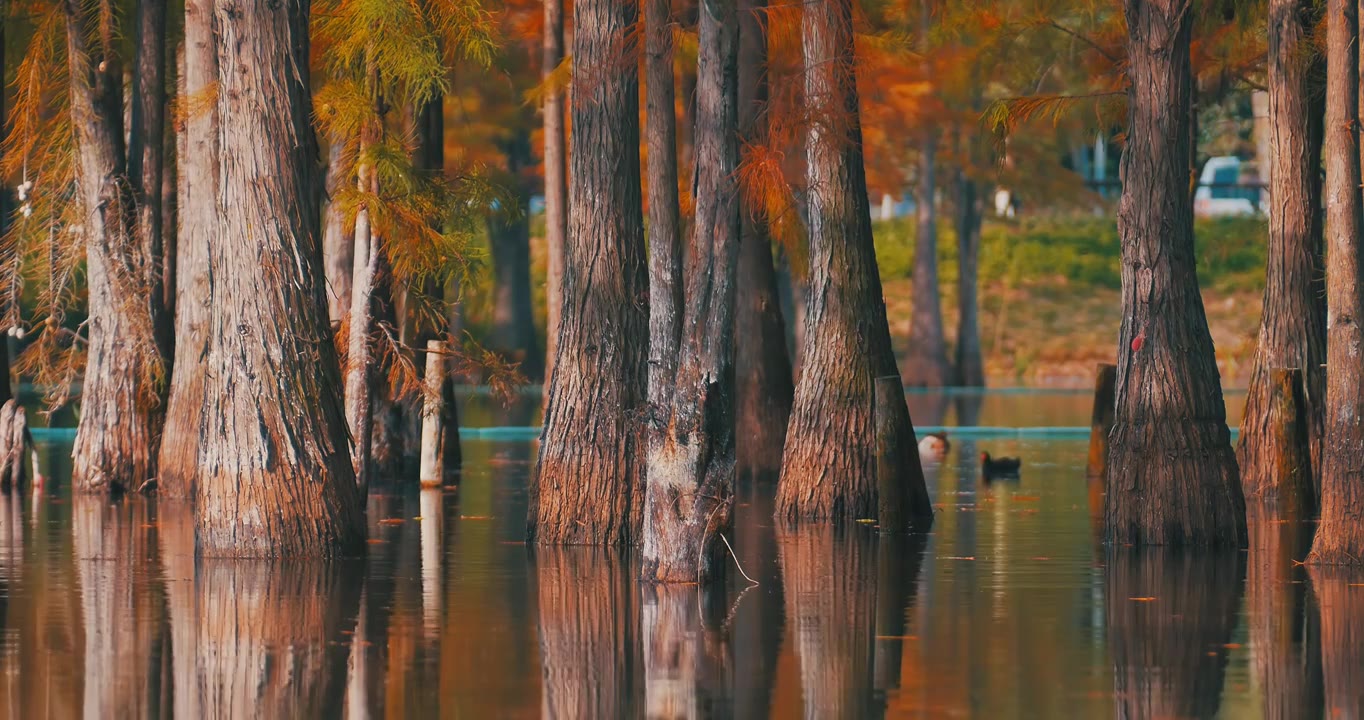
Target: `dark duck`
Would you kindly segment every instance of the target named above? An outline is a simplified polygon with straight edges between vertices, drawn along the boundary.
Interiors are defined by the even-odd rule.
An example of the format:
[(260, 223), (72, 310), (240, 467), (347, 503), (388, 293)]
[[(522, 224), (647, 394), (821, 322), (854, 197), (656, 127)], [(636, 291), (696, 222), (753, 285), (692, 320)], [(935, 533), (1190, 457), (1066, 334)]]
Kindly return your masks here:
[(1018, 458), (1010, 458), (1006, 457), (994, 458), (987, 452), (981, 452), (981, 468), (983, 476), (988, 480), (998, 478), (1015, 478), (1019, 476), (1022, 461)]

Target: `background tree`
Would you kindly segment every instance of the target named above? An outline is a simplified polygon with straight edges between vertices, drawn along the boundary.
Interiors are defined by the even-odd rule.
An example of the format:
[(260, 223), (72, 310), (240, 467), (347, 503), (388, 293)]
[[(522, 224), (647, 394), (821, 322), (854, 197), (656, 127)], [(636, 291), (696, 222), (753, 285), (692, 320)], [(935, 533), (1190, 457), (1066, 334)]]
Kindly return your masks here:
[[(696, 127), (695, 216), (681, 280), (686, 285), (679, 297), (674, 289), (683, 256), (675, 250), (660, 258), (651, 243), (651, 298), (666, 299), (670, 317), (651, 314), (650, 424), (643, 546), (644, 578), (664, 582), (705, 582), (721, 576), (724, 556), (716, 537), (732, 526), (735, 464), (734, 391), (734, 312), (739, 233), (737, 93), (738, 27), (735, 0), (700, 0)], [(655, 341), (678, 360), (673, 377), (658, 377), (666, 366), (653, 349)]]
[[(124, 142), (122, 68), (116, 46), (118, 23), (110, 2), (94, 8), (74, 0), (65, 0), (66, 37), (71, 110), (77, 156), (80, 199), (82, 205), (90, 319), (81, 413), (74, 453), (73, 482), (78, 489), (89, 492), (135, 488), (155, 474), (155, 454), (164, 412), (162, 393), (167, 359), (156, 339), (164, 310), (160, 288), (159, 246), (143, 235), (159, 220), (159, 208), (144, 215), (139, 208), (144, 178), (131, 176), (129, 157), (138, 157), (136, 165), (159, 178), (160, 168), (147, 168), (143, 147), (164, 141), (159, 129), (146, 125)], [(149, 227), (139, 229), (138, 217), (146, 217)], [(160, 42), (162, 38), (143, 36), (142, 41)], [(157, 165), (161, 153), (149, 151)]]
[(1184, 0), (1129, 1), (1125, 5), (1128, 32), (1129, 98), (1128, 146), (1142, 151), (1123, 153), (1123, 192), (1117, 216), (1123, 256), (1122, 288), (1123, 318), (1119, 343), (1116, 417), (1110, 441), (1105, 516), (1106, 536), (1111, 543), (1174, 545), (1236, 545), (1245, 543), (1245, 507), (1226, 423), (1219, 377), (1195, 269), (1190, 181), (1193, 136), (1189, 124), (1192, 88), (1189, 45), (1194, 18)]
[(219, 127), (218, 229), (209, 248), (208, 344), (196, 484), (197, 542), (203, 556), (321, 555), (359, 551), (365, 535), (363, 502), (350, 464), (342, 403), (340, 370), (326, 319), (320, 240), (320, 186), (317, 146), (310, 115), (311, 95), (306, 79), (293, 69), (307, 66), (309, 1), (278, 4), (269, 0), (249, 0), (215, 7), (214, 23), (218, 66), (217, 116), (232, 119)]
[(565, 89), (549, 82), (564, 61), (564, 0), (545, 0), (542, 60), (542, 77), (547, 87), (542, 107), (543, 120), (545, 211), (545, 240), (548, 258), (546, 280), (547, 313), (545, 355), (545, 378), (547, 387), (553, 368), (562, 307), (562, 286), (564, 249), (568, 225), (567, 133), (565, 126)]
[[(805, 102), (811, 112), (806, 141), (809, 243), (810, 253), (802, 370), (795, 392), (777, 495), (777, 517), (786, 520), (849, 520), (873, 516), (877, 502), (872, 424), (873, 378), (899, 374), (892, 353), (879, 274), (874, 254), (865, 181), (853, 49), (852, 3), (848, 0), (831, 0), (804, 8), (802, 29), (805, 63)], [(911, 453), (906, 466), (898, 469), (912, 501), (909, 517), (930, 523), (932, 515), (917, 453)], [(891, 431), (901, 447), (916, 446), (912, 424)]]
[(208, 325), (210, 289), (209, 264), (210, 239), (218, 229), (219, 137), (218, 106), (216, 92), (218, 77), (217, 51), (213, 35), (213, 0), (187, 0), (185, 7), (182, 88), (175, 118), (178, 161), (177, 214), (179, 221), (176, 248), (175, 356), (167, 405), (167, 419), (159, 451), (158, 495), (189, 500), (194, 496), (194, 480), (197, 474), (200, 415), (205, 407), (203, 362), (209, 347)]
[(630, 42), (638, 18), (636, 5), (608, 0), (579, 0), (574, 7), (574, 29), (570, 204), (573, 208), (565, 250), (564, 301), (555, 365), (540, 443), (538, 463), (530, 485), (527, 537), (536, 543), (624, 544), (637, 539), (642, 516), (643, 473), (637, 438), (645, 388), (646, 281), (639, 169), (638, 81)]
[[(742, 205), (737, 293), (735, 304), (736, 432), (736, 457), (739, 479), (774, 480), (778, 474), (794, 389), (790, 356), (786, 344), (786, 327), (779, 297), (766, 206), (746, 200)], [(747, 155), (767, 142), (768, 62), (766, 0), (741, 0), (739, 4), (738, 128), (741, 139), (741, 153)]]
[(1361, 183), (1359, 84), (1359, 28), (1357, 4), (1333, 0), (1327, 3), (1327, 77), (1325, 131), (1327, 270), (1327, 337), (1325, 431), (1322, 448), (1321, 517), (1308, 562), (1323, 564), (1359, 564), (1364, 558), (1364, 529), (1357, 520), (1364, 503), (1364, 455), (1354, 450), (1364, 445), (1364, 382), (1358, 360), (1364, 337), (1358, 321), (1364, 314), (1360, 277)]
[[(1300, 367), (1308, 446), (1301, 454), (1313, 462), (1305, 477), (1315, 477), (1320, 469), (1325, 400), (1326, 314), (1322, 241), (1320, 168), (1322, 133), (1321, 56), (1313, 49), (1310, 35), (1321, 15), (1316, 3), (1291, 0), (1273, 0), (1269, 5), (1268, 85), (1270, 94), (1269, 115), (1272, 155), (1266, 159), (1274, 211), (1269, 214), (1268, 264), (1258, 343), (1237, 448), (1237, 457), (1246, 500), (1270, 503), (1292, 502), (1298, 489), (1283, 486), (1292, 476), (1280, 470), (1282, 449), (1276, 443), (1271, 421), (1271, 369)], [(1315, 512), (1317, 488), (1308, 487), (1306, 513)]]

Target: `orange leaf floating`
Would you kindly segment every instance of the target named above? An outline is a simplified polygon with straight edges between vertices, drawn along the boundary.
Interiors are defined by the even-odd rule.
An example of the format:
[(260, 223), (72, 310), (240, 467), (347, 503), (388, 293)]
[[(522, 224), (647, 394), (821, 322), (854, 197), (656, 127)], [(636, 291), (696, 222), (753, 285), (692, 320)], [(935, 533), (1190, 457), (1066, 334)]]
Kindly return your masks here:
[(1034, 495), (1015, 495), (1011, 498), (1016, 502), (1033, 502), (1041, 500), (1040, 496)]
[(1129, 600), (1135, 602), (1153, 602), (1158, 599), (1155, 597), (1130, 597)]
[(405, 520), (401, 518), (385, 518), (378, 521), (380, 525), (399, 525), (404, 524)]
[(367, 539), (367, 543), (376, 545), (379, 544), (385, 544), (388, 542), (382, 539), (374, 538)]
[(1235, 643), (1228, 643), (1223, 645), (1220, 647), (1227, 649), (1239, 649), (1243, 647), (1241, 644)]
[(459, 519), (466, 520), (491, 520), (493, 516), (471, 516), (461, 515)]

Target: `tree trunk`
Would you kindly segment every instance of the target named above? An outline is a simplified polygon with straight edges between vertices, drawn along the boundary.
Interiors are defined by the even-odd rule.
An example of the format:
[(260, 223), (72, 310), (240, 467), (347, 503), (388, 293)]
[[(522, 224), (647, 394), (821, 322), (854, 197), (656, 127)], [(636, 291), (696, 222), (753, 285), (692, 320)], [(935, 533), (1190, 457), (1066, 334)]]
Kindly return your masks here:
[(786, 598), (786, 615), (799, 664), (805, 718), (855, 718), (872, 717), (877, 588), (877, 557), (874, 536), (856, 527), (806, 527), (797, 532), (778, 530), (779, 555)]
[(630, 579), (624, 556), (586, 548), (537, 549), (534, 556), (538, 611), (541, 681), (541, 718), (621, 718), (641, 716), (643, 703), (642, 648), (638, 632), (640, 625), (639, 585)]
[[(1225, 678), (1227, 645), (1232, 641), (1245, 580), (1242, 555), (1231, 551), (1188, 553), (1163, 548), (1151, 549), (1112, 548), (1106, 573), (1107, 633), (1113, 664), (1117, 718), (1209, 718), (1217, 716)], [(1182, 184), (1175, 192), (1185, 194)]]
[(958, 321), (955, 354), (955, 384), (964, 387), (984, 387), (985, 379), (980, 337), (978, 291), (978, 275), (982, 222), (982, 200), (977, 182), (959, 170), (957, 184), (957, 234), (959, 263), (958, 274)]
[(676, 29), (671, 13), (671, 0), (648, 0), (644, 3), (645, 45), (646, 120), (648, 203), (649, 341), (647, 392), (649, 419), (647, 434), (649, 466), (665, 446), (679, 361), (684, 304), (683, 263), (678, 190), (677, 136), (673, 68), (673, 34)]
[(1269, 216), (1268, 266), (1258, 342), (1237, 447), (1242, 486), (1247, 501), (1281, 496), (1280, 452), (1271, 423), (1271, 368), (1301, 368), (1303, 410), (1308, 432), (1304, 456), (1310, 456), (1308, 514), (1316, 507), (1317, 481), (1312, 477), (1319, 468), (1324, 419), (1326, 339), (1326, 317), (1320, 209), (1321, 117), (1313, 89), (1320, 67), (1317, 53), (1309, 51), (1305, 34), (1318, 23), (1314, 3), (1301, 0), (1272, 0), (1269, 11), (1269, 69), (1271, 146), (1274, 154), (1262, 161), (1268, 163), (1270, 190), (1275, 205)]
[[(374, 389), (375, 363), (373, 343), (376, 303), (383, 266), (383, 253), (377, 233), (373, 229), (369, 209), (361, 204), (355, 216), (351, 304), (348, 323), (348, 342), (345, 367), (345, 415), (351, 441), (351, 458), (354, 476), (363, 503), (366, 496), (373, 468), (372, 459), (374, 443)], [(360, 160), (357, 169), (357, 186), (361, 193), (378, 195), (377, 174), (368, 157), (382, 133), (381, 120), (376, 120), (362, 129), (359, 145)], [(377, 70), (370, 69), (371, 78), (377, 77)], [(375, 107), (380, 106), (376, 96)]]
[(1358, 521), (1364, 505), (1364, 440), (1364, 375), (1358, 363), (1364, 348), (1364, 333), (1359, 325), (1364, 314), (1361, 280), (1364, 264), (1360, 262), (1361, 200), (1361, 171), (1359, 123), (1359, 31), (1357, 3), (1333, 0), (1327, 4), (1328, 46), (1325, 136), (1327, 266), (1327, 363), (1325, 423), (1321, 467), (1321, 517), (1309, 562), (1325, 564), (1358, 564), (1364, 561), (1364, 524)]
[[(882, 289), (874, 253), (861, 149), (862, 145), (854, 67), (851, 0), (830, 0), (804, 8), (805, 97), (815, 120), (808, 131), (806, 144), (809, 197), (809, 269), (802, 367), (789, 424), (777, 497), (777, 516), (789, 520), (848, 520), (873, 517), (877, 507), (874, 436), (872, 430), (873, 378), (898, 374), (891, 348)], [(895, 433), (901, 446), (913, 444), (913, 424), (905, 424)], [(905, 483), (911, 483), (912, 473), (906, 472)], [(914, 519), (931, 523), (931, 517)]]
[[(563, 302), (562, 287), (564, 268), (564, 248), (568, 229), (567, 140), (565, 125), (565, 91), (552, 88), (547, 92), (543, 109), (545, 208), (545, 238), (548, 255), (546, 282), (547, 311), (545, 384), (548, 388), (555, 362)], [(542, 65), (542, 77), (548, 77), (564, 58), (564, 13), (563, 0), (544, 0), (544, 31)]]
[[(732, 527), (735, 460), (734, 395), (734, 312), (739, 234), (737, 99), (737, 56), (738, 30), (735, 0), (700, 0), (696, 143), (695, 214), (685, 272), (684, 315), (679, 329), (676, 322), (677, 295), (665, 307), (674, 316), (656, 324), (651, 316), (651, 346), (656, 337), (671, 357), (679, 354), (665, 345), (681, 329), (680, 362), (673, 378), (659, 377), (660, 356), (651, 349), (650, 380), (651, 423), (644, 535), (643, 579), (664, 582), (703, 582), (722, 577), (726, 557), (717, 537)], [(655, 273), (651, 244), (651, 287), (660, 289), (659, 297), (671, 294), (669, 272)], [(655, 380), (673, 389), (667, 398), (655, 393)], [(671, 402), (661, 407), (656, 398)]]
[(645, 391), (647, 331), (647, 288), (639, 171), (638, 79), (633, 72), (621, 72), (622, 54), (635, 33), (637, 6), (608, 0), (579, 0), (574, 6), (574, 64), (581, 81), (572, 96), (572, 208), (565, 259), (564, 298), (555, 374), (551, 381), (536, 470), (529, 490), (528, 537), (532, 542), (576, 544), (627, 544), (637, 539), (642, 520), (643, 476), (637, 439)]
[(1129, 78), (1129, 147), (1143, 150), (1123, 153), (1123, 188), (1118, 217), (1123, 263), (1122, 279), (1123, 317), (1118, 354), (1117, 403), (1109, 453), (1105, 522), (1108, 542), (1141, 545), (1243, 545), (1246, 539), (1244, 502), (1229, 435), (1219, 377), (1195, 269), (1189, 163), (1193, 150), (1189, 131), (1191, 86), (1190, 45), (1192, 18), (1186, 3), (1175, 0), (1127, 0)]
[(354, 223), (348, 223), (344, 212), (334, 200), (335, 196), (348, 180), (344, 175), (343, 148), (342, 143), (334, 142), (329, 151), (326, 179), (326, 189), (329, 198), (323, 221), (323, 250), (329, 320), (333, 323), (339, 323), (350, 309), (354, 253)]
[(310, 121), (311, 96), (306, 80), (291, 68), (307, 67), (309, 1), (279, 4), (271, 0), (239, 0), (233, 5), (218, 6), (215, 22), (219, 67), (218, 115), (233, 120), (220, 126), (219, 233), (210, 247), (209, 351), (207, 360), (197, 493), (199, 550), (205, 556), (320, 555), (361, 550), (365, 537), (364, 508), (348, 455), (340, 371), (326, 319), (319, 233), (317, 144)]
[(213, 32), (213, 0), (187, 0), (185, 7), (185, 44), (182, 98), (199, 109), (180, 120), (178, 148), (178, 224), (176, 251), (175, 359), (167, 409), (167, 419), (159, 451), (158, 495), (185, 500), (194, 497), (197, 471), (200, 421), (205, 409), (204, 366), (209, 350), (210, 293), (209, 246), (218, 229), (219, 143), (218, 102), (213, 102), (218, 80), (218, 61)]
[[(0, 404), (12, 399), (9, 352), (8, 327), (0, 328)], [(0, 92), (0, 163), (4, 158), (4, 151), (9, 141), (9, 124), (5, 93)], [(11, 224), (11, 210), (12, 204), (9, 199), (9, 188), (4, 188), (0, 193), (0, 237), (7, 233)], [(5, 56), (6, 47), (4, 22), (0, 22), (0, 78), (7, 78)], [(0, 308), (6, 308), (14, 301), (6, 290), (4, 295), (0, 295)], [(7, 3), (0, 0), (0, 14), (7, 10)]]
[(950, 377), (946, 356), (937, 261), (936, 165), (937, 139), (931, 132), (926, 134), (920, 146), (916, 216), (916, 235), (912, 284), (912, 305), (909, 349), (905, 362), (904, 380), (907, 385), (925, 387), (940, 387), (948, 384)]
[(162, 264), (163, 250), (162, 182), (165, 152), (166, 86), (166, 0), (139, 0), (137, 4), (136, 52), (129, 138), (128, 172), (137, 204), (137, 235), (148, 263), (149, 302), (153, 304), (152, 316), (155, 320), (155, 336), (162, 357), (170, 360), (173, 349), (173, 316), (163, 311), (164, 299)]
[[(1341, 568), (1312, 567), (1309, 572), (1321, 615), (1321, 660), (1324, 690), (1325, 717), (1357, 718), (1364, 714), (1364, 596), (1356, 586), (1360, 581), (1359, 575)], [(1307, 716), (1301, 713), (1297, 717)]]
[(1312, 524), (1303, 522), (1303, 517), (1260, 516), (1248, 508), (1250, 545), (1246, 615), (1249, 620), (1254, 676), (1264, 695), (1265, 718), (1288, 720), (1301, 717), (1323, 717), (1320, 612), (1310, 603), (1305, 569), (1299, 562), (1310, 547)]
[[(76, 138), (80, 201), (83, 205), (89, 313), (89, 337), (80, 417), (73, 455), (73, 486), (84, 493), (135, 488), (155, 474), (155, 452), (162, 421), (159, 393), (164, 365), (155, 340), (160, 306), (153, 293), (156, 264), (137, 237), (138, 206), (127, 172), (123, 126), (121, 72), (114, 54), (112, 7), (90, 8), (78, 0), (66, 0), (67, 53), (70, 64), (70, 106)], [(92, 49), (88, 39), (89, 28), (96, 25), (102, 28), (101, 38)], [(92, 20), (91, 12), (105, 16)]]
[[(787, 335), (779, 297), (767, 221), (760, 208), (742, 208), (735, 324), (737, 462), (739, 479), (775, 480), (778, 475), (794, 389), (791, 362), (786, 343)], [(760, 114), (767, 102), (767, 36), (763, 16), (767, 0), (739, 0), (738, 124), (740, 136), (745, 144), (765, 142), (767, 121)]]
[(534, 381), (543, 374), (543, 357), (540, 353), (532, 308), (530, 273), (530, 220), (528, 206), (531, 193), (524, 176), (532, 160), (529, 130), (514, 130), (503, 146), (510, 186), (516, 196), (514, 209), (494, 214), (489, 220), (489, 234), (494, 270), (494, 303), (492, 337), (494, 348), (520, 363), (521, 372)]

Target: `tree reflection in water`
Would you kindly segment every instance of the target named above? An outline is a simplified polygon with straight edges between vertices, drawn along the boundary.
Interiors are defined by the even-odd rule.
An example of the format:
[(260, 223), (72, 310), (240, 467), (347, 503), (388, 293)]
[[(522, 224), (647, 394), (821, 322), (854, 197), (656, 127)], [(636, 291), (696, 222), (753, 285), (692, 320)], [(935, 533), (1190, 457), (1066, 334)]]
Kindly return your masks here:
[(1321, 618), (1321, 660), (1327, 718), (1364, 718), (1364, 573), (1357, 569), (1313, 566), (1309, 569), (1313, 590), (1319, 606)]
[(1226, 663), (1242, 595), (1245, 554), (1235, 551), (1184, 551), (1162, 548), (1114, 548), (1109, 551), (1106, 582), (1107, 626), (1114, 671), (1116, 717), (1123, 718), (1211, 718), (1217, 713), (1222, 695)]
[(1248, 514), (1249, 562), (1247, 585), (1247, 615), (1249, 619), (1253, 669), (1256, 681), (1264, 694), (1264, 717), (1272, 719), (1318, 718), (1323, 712), (1320, 614), (1309, 600), (1306, 568), (1299, 564), (1309, 550), (1314, 525), (1289, 517), (1280, 517), (1252, 509)]

